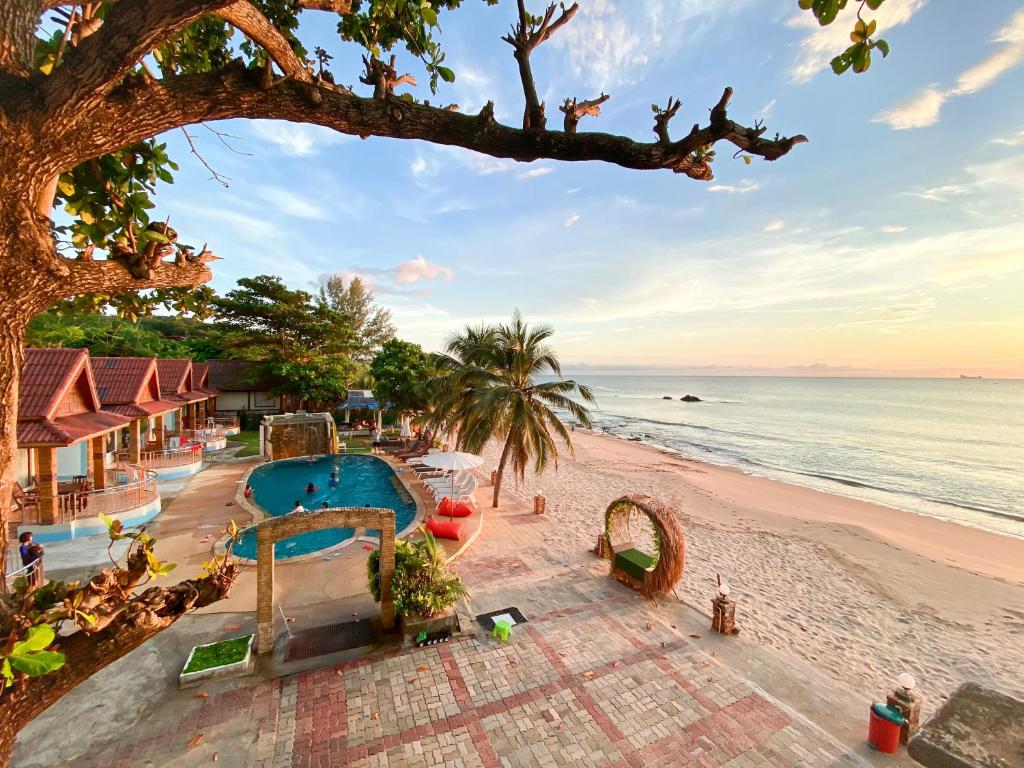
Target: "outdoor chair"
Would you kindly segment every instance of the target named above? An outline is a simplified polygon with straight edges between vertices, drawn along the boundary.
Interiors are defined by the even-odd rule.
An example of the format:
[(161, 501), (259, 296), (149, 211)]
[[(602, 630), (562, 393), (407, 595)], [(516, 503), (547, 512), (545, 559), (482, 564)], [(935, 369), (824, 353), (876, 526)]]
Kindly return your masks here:
[(22, 516), (22, 522), (28, 522), (26, 514), (29, 510), (34, 509), (38, 514), (39, 508), (39, 504), (38, 493), (34, 490), (27, 491), (23, 489), (19, 482), (15, 481), (13, 486), (12, 499), (13, 502)]

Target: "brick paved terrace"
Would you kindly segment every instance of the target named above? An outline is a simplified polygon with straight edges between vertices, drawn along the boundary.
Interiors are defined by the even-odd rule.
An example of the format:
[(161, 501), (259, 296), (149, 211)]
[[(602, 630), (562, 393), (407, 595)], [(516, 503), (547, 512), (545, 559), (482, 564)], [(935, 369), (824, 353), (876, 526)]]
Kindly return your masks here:
[[(706, 768), (854, 767), (878, 761), (861, 742), (866, 724), (855, 719), (862, 700), (849, 707), (825, 705), (846, 695), (816, 679), (793, 684), (799, 668), (738, 639), (710, 638), (702, 615), (676, 602), (651, 604), (608, 577), (606, 563), (585, 552), (567, 553), (552, 545), (555, 525), (546, 518), (529, 515), (520, 501), (487, 513), (483, 534), (457, 564), (473, 595), (459, 611), (464, 633), (448, 644), (345, 660), (282, 676), (280, 660), (259, 670), (263, 676), (210, 683), (199, 690), (177, 691), (176, 676), (190, 645), (253, 629), (252, 612), (190, 617), (102, 673), (46, 713), (24, 733), (13, 765), (26, 767), (72, 763), (78, 768), (218, 765), (262, 768), (348, 766), (504, 766), (699, 766)], [(475, 622), (472, 615), (514, 606), (523, 611), (529, 623), (516, 626), (508, 643), (494, 639)], [(765, 683), (777, 683), (796, 706), (781, 702)], [(335, 620), (331, 603), (323, 604), (324, 624)], [(884, 757), (885, 765), (906, 765), (905, 757)], [(817, 698), (802, 689), (817, 686)]]

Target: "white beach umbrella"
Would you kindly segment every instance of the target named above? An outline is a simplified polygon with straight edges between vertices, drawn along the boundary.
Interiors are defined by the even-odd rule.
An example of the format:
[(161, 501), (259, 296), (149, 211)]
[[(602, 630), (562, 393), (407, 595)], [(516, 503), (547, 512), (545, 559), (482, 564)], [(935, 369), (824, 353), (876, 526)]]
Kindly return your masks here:
[(477, 455), (456, 451), (447, 451), (438, 453), (428, 454), (421, 458), (422, 463), (430, 467), (452, 471), (452, 490), (450, 499), (453, 507), (455, 501), (454, 496), (455, 472), (474, 468), (483, 463), (483, 458)]
[(405, 416), (402, 420), (401, 427), (400, 437), (404, 439), (410, 438), (413, 434), (411, 428), (410, 421), (409, 417)]

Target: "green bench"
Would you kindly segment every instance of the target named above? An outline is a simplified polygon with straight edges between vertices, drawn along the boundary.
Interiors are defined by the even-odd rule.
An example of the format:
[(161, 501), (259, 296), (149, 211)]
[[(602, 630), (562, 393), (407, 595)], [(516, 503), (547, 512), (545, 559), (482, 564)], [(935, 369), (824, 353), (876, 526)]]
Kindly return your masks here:
[(651, 556), (634, 548), (628, 548), (615, 553), (614, 558), (614, 567), (642, 583), (649, 570), (655, 566), (655, 559)]

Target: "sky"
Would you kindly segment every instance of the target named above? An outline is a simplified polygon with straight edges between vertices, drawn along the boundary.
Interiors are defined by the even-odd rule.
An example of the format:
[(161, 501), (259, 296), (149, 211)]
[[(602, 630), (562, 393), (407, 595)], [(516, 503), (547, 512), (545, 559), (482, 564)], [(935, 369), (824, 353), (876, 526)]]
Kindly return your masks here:
[[(946, 0), (887, 0), (875, 17), (893, 52), (862, 75), (833, 76), (827, 61), (848, 45), (849, 18), (822, 30), (790, 0), (581, 0), (578, 16), (533, 54), (535, 76), (553, 128), (562, 125), (557, 106), (567, 96), (611, 95), (599, 118), (586, 118), (579, 128), (653, 140), (651, 105), (677, 95), (684, 103), (671, 128), (677, 137), (706, 116), (727, 84), (735, 89), (729, 116), (747, 124), (763, 118), (771, 134), (804, 133), (811, 140), (778, 161), (745, 164), (721, 143), (710, 184), (665, 171), (639, 172), (599, 163), (513, 162), (418, 142), (345, 136), (317, 127), (278, 122), (227, 121), (213, 126), (231, 135), (231, 150), (201, 125), (188, 130), (207, 162), (231, 180), (224, 189), (190, 153), (181, 131), (165, 137), (182, 166), (175, 185), (160, 188), (157, 214), (169, 215), (185, 242), (206, 243), (220, 256), (212, 286), (225, 292), (242, 276), (277, 274), (292, 287), (313, 290), (330, 274), (360, 275), (392, 313), (400, 336), (432, 350), (465, 324), (503, 321), (518, 307), (531, 322), (550, 322), (565, 370), (808, 375), (972, 375), (1024, 377), (1024, 10), (1016, 0), (957, 3)], [(458, 79), (432, 97), (415, 59), (399, 51), (399, 68), (421, 77), (415, 95), (475, 113), (490, 98), (502, 123), (519, 124), (523, 99), (511, 47), (500, 40), (514, 16), (514, 4), (466, 0), (461, 10), (441, 15), (441, 40)], [(328, 14), (304, 12), (301, 38), (332, 53), (335, 78), (361, 92), (359, 50), (340, 41)]]

